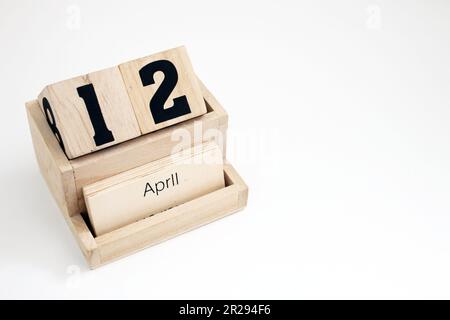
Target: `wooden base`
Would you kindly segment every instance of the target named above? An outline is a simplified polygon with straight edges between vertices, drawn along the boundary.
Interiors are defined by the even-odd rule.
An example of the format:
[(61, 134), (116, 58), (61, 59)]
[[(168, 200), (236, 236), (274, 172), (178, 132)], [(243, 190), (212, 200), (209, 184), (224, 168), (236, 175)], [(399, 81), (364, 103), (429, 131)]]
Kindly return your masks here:
[[(97, 237), (94, 236), (87, 224), (86, 208), (82, 191), (83, 187), (104, 178), (110, 177), (169, 155), (177, 141), (172, 141), (171, 136), (175, 129), (183, 128), (195, 138), (189, 146), (208, 141), (212, 136), (203, 134), (212, 128), (223, 135), (223, 153), (225, 157), (228, 116), (214, 97), (200, 81), (208, 112), (204, 115), (93, 153), (71, 160), (66, 157), (49, 127), (36, 99), (26, 104), (29, 123), (34, 147), (40, 170), (50, 190), (65, 218), (91, 268), (97, 267), (116, 259), (175, 236), (237, 211), (246, 205), (248, 189), (244, 182), (230, 164), (224, 164), (224, 173), (226, 180), (225, 188), (213, 192), (147, 218), (125, 226)], [(199, 124), (202, 135), (199, 139), (194, 134)]]
[(90, 229), (81, 214), (66, 218), (67, 222), (71, 229), (90, 267), (95, 268), (150, 246), (154, 245), (238, 211), (246, 206), (248, 189), (244, 182), (230, 164), (225, 164), (224, 169), (226, 180), (226, 187), (165, 211), (100, 236), (94, 237)]

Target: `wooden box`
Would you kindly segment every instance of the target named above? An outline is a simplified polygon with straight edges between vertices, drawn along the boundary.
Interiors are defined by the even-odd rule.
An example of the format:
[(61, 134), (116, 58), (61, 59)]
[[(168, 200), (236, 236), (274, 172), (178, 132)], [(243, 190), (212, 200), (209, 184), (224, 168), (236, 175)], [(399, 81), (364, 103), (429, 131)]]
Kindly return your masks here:
[[(224, 168), (225, 188), (210, 193), (175, 207), (97, 237), (91, 231), (82, 192), (82, 187), (99, 180), (142, 165), (169, 155), (175, 142), (171, 140), (171, 135), (176, 128), (183, 128), (194, 136), (194, 130), (202, 130), (203, 133), (210, 129), (215, 129), (220, 131), (224, 140), (224, 158), (226, 147), (225, 143), (228, 118), (227, 114), (207, 88), (200, 82), (208, 112), (204, 115), (119, 144), (72, 160), (67, 158), (47, 124), (45, 117), (36, 100), (26, 103), (27, 113), (34, 147), (38, 163), (43, 176), (91, 268), (95, 268), (111, 261), (205, 224), (237, 211), (245, 206), (247, 201), (248, 188), (231, 165), (225, 162)], [(199, 139), (192, 139), (192, 145), (203, 142), (209, 137), (201, 134)]]

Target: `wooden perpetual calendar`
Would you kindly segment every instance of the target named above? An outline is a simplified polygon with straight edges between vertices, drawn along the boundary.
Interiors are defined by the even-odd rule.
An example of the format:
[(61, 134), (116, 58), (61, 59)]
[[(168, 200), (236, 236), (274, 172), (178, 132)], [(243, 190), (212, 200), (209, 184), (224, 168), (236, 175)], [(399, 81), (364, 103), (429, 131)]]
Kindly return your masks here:
[(36, 100), (25, 103), (36, 157), (42, 174), (50, 190), (91, 268), (97, 267), (235, 212), (245, 207), (249, 188), (226, 160), (226, 137), (228, 121), (227, 114), (214, 97), (196, 76), (184, 46), (124, 63), (117, 66), (46, 86)]

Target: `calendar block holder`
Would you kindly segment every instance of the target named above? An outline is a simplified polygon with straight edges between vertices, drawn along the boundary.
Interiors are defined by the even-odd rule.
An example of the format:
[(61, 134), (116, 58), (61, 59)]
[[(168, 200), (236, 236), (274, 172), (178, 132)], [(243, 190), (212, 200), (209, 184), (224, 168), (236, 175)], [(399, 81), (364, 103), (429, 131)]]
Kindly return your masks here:
[[(222, 133), (225, 157), (228, 115), (210, 92), (200, 81), (202, 91), (208, 111), (205, 115), (181, 123), (75, 159), (69, 160), (63, 152), (49, 127), (36, 99), (25, 104), (36, 156), (40, 170), (49, 188), (90, 267), (95, 268), (203, 225), (238, 211), (246, 206), (248, 193), (246, 184), (232, 166), (226, 160), (224, 166), (225, 187), (180, 205), (96, 237), (91, 230), (81, 190), (83, 186), (169, 155), (176, 141), (172, 141), (171, 134), (177, 128), (184, 128), (195, 137), (194, 132), (199, 124), (202, 132), (212, 129), (218, 130)], [(192, 145), (206, 141), (202, 134), (200, 140), (192, 139)]]

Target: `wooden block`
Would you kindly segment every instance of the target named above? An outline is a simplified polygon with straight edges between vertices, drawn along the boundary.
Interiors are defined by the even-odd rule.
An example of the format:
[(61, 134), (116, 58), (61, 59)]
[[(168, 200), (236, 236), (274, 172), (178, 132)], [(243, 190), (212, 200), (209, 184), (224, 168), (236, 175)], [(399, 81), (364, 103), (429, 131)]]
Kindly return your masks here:
[(119, 65), (120, 70), (133, 106), (141, 131), (145, 134), (201, 115), (206, 113), (206, 108), (200, 87), (187, 54), (185, 47), (179, 47)]
[(209, 143), (196, 146), (150, 163), (97, 182), (82, 188), (91, 223), (97, 236), (101, 235), (144, 218), (224, 187), (223, 162), (221, 151), (215, 143)]
[(141, 134), (134, 112), (118, 67), (113, 67), (46, 86), (39, 96), (38, 100), (51, 129), (68, 158), (71, 159), (136, 137)]

